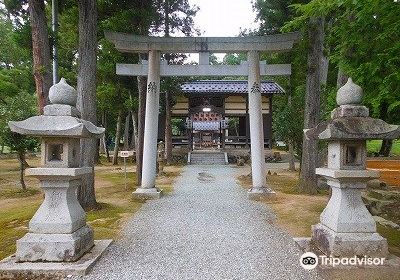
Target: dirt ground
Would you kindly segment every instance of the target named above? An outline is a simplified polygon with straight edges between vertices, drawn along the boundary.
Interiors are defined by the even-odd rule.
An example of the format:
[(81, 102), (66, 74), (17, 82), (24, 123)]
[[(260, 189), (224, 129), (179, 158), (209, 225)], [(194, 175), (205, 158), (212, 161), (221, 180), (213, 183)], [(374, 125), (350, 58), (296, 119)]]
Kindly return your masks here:
[[(287, 164), (283, 164), (267, 163), (267, 170), (271, 170), (271, 175), (267, 175), (267, 183), (277, 194), (276, 200), (267, 200), (263, 202), (267, 204), (275, 211), (277, 218), (273, 222), (295, 237), (311, 236), (311, 225), (318, 223), (320, 214), (327, 203), (329, 198), (327, 194), (323, 194), (314, 196), (298, 194), (296, 188), (298, 180), (298, 171), (294, 172), (287, 170)], [(248, 175), (250, 172), (250, 166), (246, 166), (242, 168), (238, 168), (238, 182), (245, 188), (249, 188), (251, 185), (251, 179)]]
[[(270, 170), (271, 175), (267, 175), (267, 185), (271, 187), (277, 194), (276, 199), (262, 201), (274, 210), (277, 218), (273, 221), (266, 221), (274, 223), (294, 237), (311, 237), (311, 225), (319, 223), (319, 218), (329, 199), (329, 192), (325, 191), (317, 195), (305, 195), (297, 193), (298, 173), (287, 170), (288, 165), (279, 163), (267, 163), (267, 170)], [(382, 226), (378, 225), (378, 232), (383, 236), (388, 239), (389, 247), (390, 252), (400, 256), (400, 243), (399, 232)], [(251, 187), (250, 166), (237, 167), (237, 181), (245, 188)]]
[(388, 185), (393, 186), (400, 187), (400, 160), (392, 160), (372, 159), (368, 159), (367, 162), (367, 168), (372, 169), (379, 170), (381, 173), (381, 177), (380, 179), (388, 184)]
[[(98, 204), (97, 208), (87, 212), (87, 216), (88, 224), (92, 226), (94, 230), (95, 239), (118, 239), (121, 227), (129, 217), (131, 217), (146, 202), (133, 200), (130, 195), (136, 188), (136, 174), (135, 166), (130, 162), (127, 167), (127, 183), (125, 188), (124, 169), (122, 162), (119, 166), (114, 166), (104, 160), (102, 164), (95, 167), (95, 179), (96, 197)], [(0, 260), (15, 252), (15, 242), (27, 232), (29, 221), (43, 200), (43, 194), (40, 189), (38, 180), (30, 177), (26, 177), (27, 192), (22, 191), (19, 182), (19, 168), (17, 159), (0, 159)], [(156, 182), (157, 186), (168, 192), (173, 192), (172, 184), (174, 180), (180, 173), (182, 167), (178, 166), (170, 166), (165, 167), (164, 174), (158, 177)], [(27, 161), (30, 166), (34, 167), (39, 165), (39, 158), (29, 158)]]

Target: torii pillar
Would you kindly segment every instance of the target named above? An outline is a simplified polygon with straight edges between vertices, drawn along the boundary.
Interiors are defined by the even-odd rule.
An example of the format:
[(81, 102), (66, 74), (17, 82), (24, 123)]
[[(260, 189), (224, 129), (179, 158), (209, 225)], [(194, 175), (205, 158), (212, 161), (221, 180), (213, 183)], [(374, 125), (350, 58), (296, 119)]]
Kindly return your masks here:
[(145, 123), (143, 152), (142, 173), (142, 177), (141, 186), (133, 192), (133, 197), (143, 199), (160, 198), (163, 191), (155, 187), (156, 173), (157, 147), (158, 127), (159, 109), (160, 87), (160, 51), (154, 50), (149, 50), (148, 71), (147, 87), (146, 100)]
[(248, 194), (249, 199), (253, 199), (258, 200), (258, 199), (274, 197), (276, 193), (267, 187), (266, 181), (265, 166), (264, 143), (263, 123), (262, 114), (262, 108), (261, 85), (259, 53), (258, 51), (250, 51), (247, 53), (248, 69), (248, 100), (250, 123), (251, 154), (252, 182), (252, 188), (249, 189)]

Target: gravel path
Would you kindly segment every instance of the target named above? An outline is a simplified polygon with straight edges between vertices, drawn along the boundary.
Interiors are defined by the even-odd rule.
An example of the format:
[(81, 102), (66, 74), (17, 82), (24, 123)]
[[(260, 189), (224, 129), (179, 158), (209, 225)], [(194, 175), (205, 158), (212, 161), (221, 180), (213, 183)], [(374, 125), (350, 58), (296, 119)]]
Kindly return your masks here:
[(122, 238), (113, 244), (85, 279), (232, 279), (318, 279), (316, 272), (305, 271), (299, 264), (300, 252), (289, 235), (284, 233), (269, 222), (274, 219), (274, 215), (270, 209), (261, 203), (247, 200), (246, 192), (235, 182), (235, 169), (228, 166), (193, 166), (184, 166), (184, 171), (175, 184), (174, 193), (157, 200), (147, 202), (125, 227)]

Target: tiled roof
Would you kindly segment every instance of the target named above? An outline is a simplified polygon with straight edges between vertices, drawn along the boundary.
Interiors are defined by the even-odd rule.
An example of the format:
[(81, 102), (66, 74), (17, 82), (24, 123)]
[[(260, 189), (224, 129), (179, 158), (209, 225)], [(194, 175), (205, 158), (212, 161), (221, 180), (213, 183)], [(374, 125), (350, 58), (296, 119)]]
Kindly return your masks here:
[[(248, 90), (248, 82), (245, 80), (197, 80), (199, 81), (186, 82), (181, 85), (182, 92), (186, 94), (216, 94), (220, 93), (227, 94), (246, 94)], [(285, 94), (284, 90), (276, 83), (272, 81), (261, 81), (261, 93), (266, 95), (273, 94)]]

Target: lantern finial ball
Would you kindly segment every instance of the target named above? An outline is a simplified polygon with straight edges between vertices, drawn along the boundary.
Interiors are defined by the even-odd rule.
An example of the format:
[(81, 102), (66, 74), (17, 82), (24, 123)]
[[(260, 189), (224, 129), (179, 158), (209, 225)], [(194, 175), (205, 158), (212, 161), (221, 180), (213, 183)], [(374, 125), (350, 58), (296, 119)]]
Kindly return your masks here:
[(51, 103), (54, 104), (61, 104), (65, 105), (76, 106), (77, 98), (77, 92), (72, 86), (68, 85), (68, 84), (64, 78), (61, 78), (60, 82), (52, 86), (49, 91), (49, 98)]
[(339, 106), (344, 105), (357, 105), (361, 104), (362, 100), (362, 94), (363, 96), (362, 88), (356, 84), (355, 84), (351, 78), (348, 78), (348, 80), (345, 85), (344, 85), (338, 90), (337, 94), (336, 101)]

